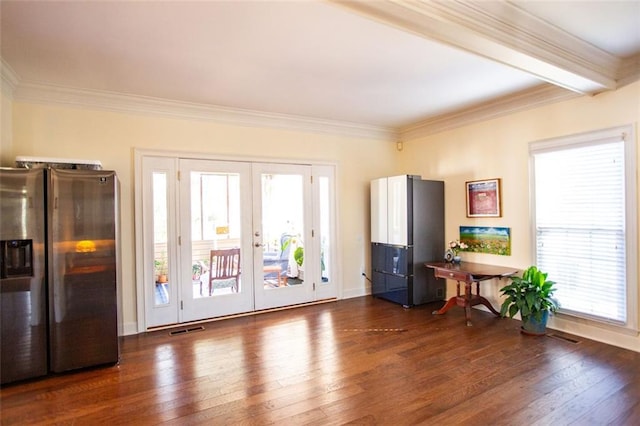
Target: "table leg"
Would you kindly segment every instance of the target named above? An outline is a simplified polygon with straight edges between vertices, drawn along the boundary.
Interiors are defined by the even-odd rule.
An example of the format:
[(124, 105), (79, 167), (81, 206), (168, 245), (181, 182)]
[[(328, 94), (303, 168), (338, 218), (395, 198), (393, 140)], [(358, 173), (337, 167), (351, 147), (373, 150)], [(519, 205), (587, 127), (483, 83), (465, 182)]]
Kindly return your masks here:
[(489, 309), (493, 314), (499, 317), (500, 313), (496, 311), (488, 300), (480, 295), (480, 283), (476, 281), (476, 298), (477, 302), (475, 304), (479, 303), (483, 305)]
[(478, 295), (476, 298), (477, 301), (476, 304), (481, 304), (488, 308), (493, 314), (499, 317), (500, 313), (494, 309), (490, 302), (486, 299), (483, 297)]
[(433, 311), (432, 314), (435, 315), (441, 315), (447, 312), (449, 309), (457, 304), (457, 297), (451, 297), (441, 309)]
[(438, 310), (432, 312), (433, 315), (441, 315), (447, 312), (449, 309), (457, 304), (457, 301), (460, 297), (460, 282), (457, 282), (457, 296), (455, 297), (451, 297), (446, 303), (443, 307)]
[(471, 319), (471, 309), (472, 303), (471, 305), (472, 293), (471, 282), (465, 282), (465, 301), (464, 305), (465, 313), (466, 325), (468, 326), (472, 326)]
[(499, 317), (500, 313), (494, 309), (490, 302), (479, 294), (479, 283), (476, 281), (476, 295), (473, 295), (472, 290), (472, 282), (465, 282), (465, 291), (464, 295), (461, 295), (459, 280), (457, 283), (456, 296), (450, 298), (443, 307), (438, 310), (432, 312), (433, 315), (441, 315), (447, 312), (452, 306), (459, 305), (465, 309), (465, 320), (467, 326), (472, 326), (471, 317), (471, 307), (480, 304), (485, 306), (495, 315)]

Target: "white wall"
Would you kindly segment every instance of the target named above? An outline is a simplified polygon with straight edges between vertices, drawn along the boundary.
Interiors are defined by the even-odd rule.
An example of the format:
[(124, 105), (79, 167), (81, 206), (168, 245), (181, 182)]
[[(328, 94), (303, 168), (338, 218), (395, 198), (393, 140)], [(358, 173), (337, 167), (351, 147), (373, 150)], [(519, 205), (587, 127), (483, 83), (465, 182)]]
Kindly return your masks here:
[[(463, 127), (431, 136), (405, 142), (400, 158), (401, 170), (416, 170), (426, 178), (441, 179), (445, 181), (445, 205), (446, 229), (445, 234), (447, 241), (458, 238), (460, 225), (500, 226), (511, 228), (512, 242), (512, 256), (464, 253), (463, 259), (484, 263), (525, 268), (533, 263), (532, 243), (530, 235), (530, 217), (528, 183), (528, 142), (630, 124), (636, 125), (636, 147), (637, 143), (637, 124), (640, 120), (640, 81), (613, 92), (604, 93), (597, 96), (579, 98)], [(503, 214), (501, 218), (466, 218), (465, 181), (490, 178), (502, 178), (502, 204)], [(570, 321), (557, 316), (551, 320), (550, 326), (583, 336), (640, 351), (640, 338), (598, 327), (588, 323)], [(499, 289), (504, 282), (492, 281), (482, 286), (482, 293), (490, 299), (495, 306), (500, 306)], [(448, 294), (453, 295), (455, 282), (448, 282)], [(629, 266), (638, 269), (637, 262)]]
[(342, 297), (353, 297), (367, 294), (370, 289), (359, 271), (362, 265), (369, 266), (369, 180), (393, 173), (396, 159), (394, 144), (382, 141), (252, 127), (243, 127), (219, 124), (210, 121), (177, 119), (13, 102), (13, 144), (2, 160), (14, 159), (16, 155), (30, 155), (101, 160), (104, 168), (116, 170), (121, 183), (122, 255), (123, 286), (122, 291), (122, 317), (125, 333), (136, 331), (135, 248), (134, 237), (133, 148), (154, 149), (257, 158), (302, 159), (333, 162), (338, 165), (337, 172), (339, 238), (337, 250), (340, 256)]

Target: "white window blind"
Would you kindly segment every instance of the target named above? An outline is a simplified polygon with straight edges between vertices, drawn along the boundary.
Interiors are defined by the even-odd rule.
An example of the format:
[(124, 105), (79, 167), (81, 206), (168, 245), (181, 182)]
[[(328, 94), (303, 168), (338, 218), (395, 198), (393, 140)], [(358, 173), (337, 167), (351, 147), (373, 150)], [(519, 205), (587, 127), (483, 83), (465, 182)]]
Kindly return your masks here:
[(541, 270), (549, 273), (549, 278), (557, 283), (556, 295), (562, 311), (618, 323), (625, 323), (627, 319), (627, 300), (625, 166), (625, 147), (622, 134), (616, 137), (597, 140), (577, 140), (573, 143), (553, 145), (546, 144), (532, 145), (536, 255), (536, 263)]

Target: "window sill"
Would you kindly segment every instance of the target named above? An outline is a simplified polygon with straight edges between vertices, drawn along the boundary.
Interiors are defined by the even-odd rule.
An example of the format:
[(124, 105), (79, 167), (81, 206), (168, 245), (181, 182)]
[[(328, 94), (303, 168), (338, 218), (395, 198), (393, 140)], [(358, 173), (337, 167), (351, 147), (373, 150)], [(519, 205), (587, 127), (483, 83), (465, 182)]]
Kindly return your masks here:
[(638, 352), (640, 352), (640, 331), (636, 328), (621, 324), (619, 325), (606, 323), (563, 313), (555, 313), (549, 320), (548, 328), (553, 329), (586, 338), (620, 347)]

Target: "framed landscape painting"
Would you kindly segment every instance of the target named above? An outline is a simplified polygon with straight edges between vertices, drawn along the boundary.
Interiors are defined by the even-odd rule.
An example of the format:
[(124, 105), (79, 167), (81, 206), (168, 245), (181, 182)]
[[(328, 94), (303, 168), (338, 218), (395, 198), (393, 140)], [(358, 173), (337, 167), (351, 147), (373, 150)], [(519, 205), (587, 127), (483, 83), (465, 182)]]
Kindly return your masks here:
[(506, 227), (493, 227), (471, 226), (460, 226), (460, 241), (467, 244), (468, 248), (463, 251), (468, 252), (474, 252), (501, 255), (511, 255), (511, 249), (510, 228)]

